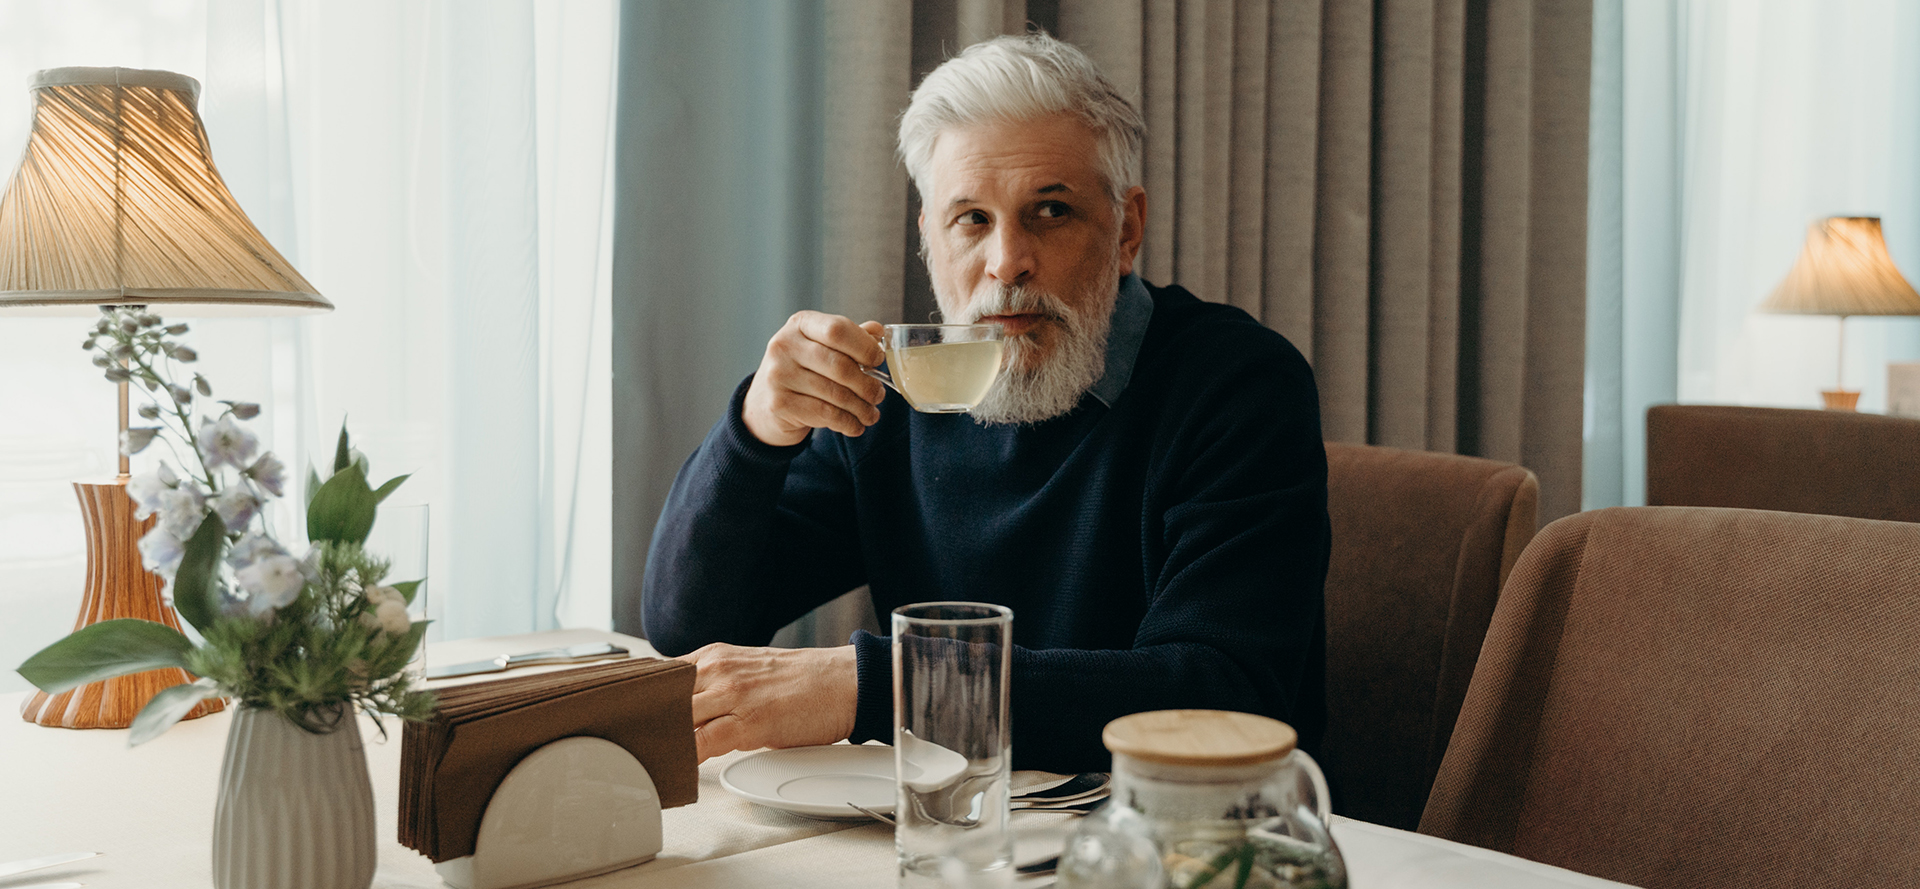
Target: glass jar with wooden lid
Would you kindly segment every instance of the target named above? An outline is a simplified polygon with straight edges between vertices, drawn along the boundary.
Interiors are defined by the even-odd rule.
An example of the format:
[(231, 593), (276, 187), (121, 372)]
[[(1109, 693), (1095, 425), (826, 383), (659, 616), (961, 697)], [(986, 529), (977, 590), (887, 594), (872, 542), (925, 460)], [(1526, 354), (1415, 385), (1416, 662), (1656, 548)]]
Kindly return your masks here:
[(1297, 734), (1283, 722), (1254, 714), (1207, 710), (1173, 710), (1135, 714), (1110, 722), (1102, 737), (1113, 758), (1113, 792), (1107, 804), (1087, 817), (1062, 853), (1059, 886), (1195, 889), (1345, 889), (1345, 865), (1327, 827), (1329, 800), (1324, 776), (1314, 760), (1296, 748)]

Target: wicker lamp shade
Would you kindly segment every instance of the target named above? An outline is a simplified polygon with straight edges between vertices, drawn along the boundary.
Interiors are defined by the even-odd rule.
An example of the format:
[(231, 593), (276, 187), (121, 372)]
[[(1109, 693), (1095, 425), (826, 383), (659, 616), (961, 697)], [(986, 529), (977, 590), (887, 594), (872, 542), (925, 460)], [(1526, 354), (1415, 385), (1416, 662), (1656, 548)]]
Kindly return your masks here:
[(1800, 258), (1760, 308), (1764, 312), (1847, 316), (1862, 315), (1920, 315), (1920, 293), (1906, 281), (1895, 265), (1886, 246), (1879, 217), (1828, 217), (1811, 225)]
[(323, 312), (333, 308), (254, 227), (216, 172), (196, 105), (200, 85), (191, 78), (170, 72), (120, 68), (59, 68), (38, 72), (31, 85), (36, 99), (32, 129), (21, 163), (0, 200), (0, 311), (23, 314), (90, 315), (101, 305), (146, 305), (167, 316), (258, 316)]

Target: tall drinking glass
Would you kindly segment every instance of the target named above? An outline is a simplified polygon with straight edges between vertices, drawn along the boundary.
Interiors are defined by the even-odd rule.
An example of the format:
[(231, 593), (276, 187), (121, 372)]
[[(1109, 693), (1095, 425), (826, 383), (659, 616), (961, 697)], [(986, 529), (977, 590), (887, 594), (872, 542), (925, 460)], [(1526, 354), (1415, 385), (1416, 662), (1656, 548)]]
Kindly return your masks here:
[(997, 605), (963, 602), (937, 602), (902, 606), (891, 613), (897, 795), (895, 814), (900, 886), (941, 886), (941, 860), (950, 850), (961, 846), (975, 851), (969, 866), (984, 874), (1011, 868), (1012, 848), (1008, 830), (1010, 766), (1009, 697), (1012, 611)]

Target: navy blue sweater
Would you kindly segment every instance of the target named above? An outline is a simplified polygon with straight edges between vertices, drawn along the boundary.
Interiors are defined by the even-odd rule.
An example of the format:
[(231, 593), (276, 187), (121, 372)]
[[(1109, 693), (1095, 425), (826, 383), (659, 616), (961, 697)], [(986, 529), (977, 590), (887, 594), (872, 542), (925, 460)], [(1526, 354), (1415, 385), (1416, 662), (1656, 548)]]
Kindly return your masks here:
[[(891, 608), (921, 601), (970, 600), (1008, 605), (1015, 613), (1011, 713), (1016, 767), (1071, 771), (1102, 769), (1110, 761), (1099, 737), (1107, 721), (1132, 712), (1174, 708), (1232, 709), (1268, 714), (1293, 724), (1310, 750), (1324, 727), (1324, 583), (1329, 547), (1325, 459), (1311, 369), (1293, 345), (1237, 308), (1203, 302), (1178, 287), (1149, 288), (1155, 306), (1129, 382), (1110, 408), (1089, 395), (1070, 413), (1032, 426), (982, 425), (966, 415), (918, 414), (889, 392), (879, 422), (855, 439), (821, 429), (791, 448), (755, 440), (741, 420), (743, 381), (727, 412), (677, 476), (654, 536), (644, 589), (645, 628), (658, 650), (676, 655), (713, 641), (764, 646), (778, 628), (849, 589), (868, 584), (884, 627)], [(859, 704), (852, 740), (891, 739), (891, 668), (886, 639), (858, 632)]]

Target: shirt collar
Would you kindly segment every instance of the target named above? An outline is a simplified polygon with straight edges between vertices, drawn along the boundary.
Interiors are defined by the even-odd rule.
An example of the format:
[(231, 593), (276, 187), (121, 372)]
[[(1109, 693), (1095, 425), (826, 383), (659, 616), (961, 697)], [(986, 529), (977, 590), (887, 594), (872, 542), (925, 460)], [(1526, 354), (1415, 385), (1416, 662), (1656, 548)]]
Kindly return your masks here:
[(1112, 316), (1106, 349), (1104, 374), (1090, 389), (1088, 393), (1110, 408), (1127, 386), (1153, 311), (1153, 301), (1137, 274), (1128, 274), (1120, 281), (1118, 294)]

